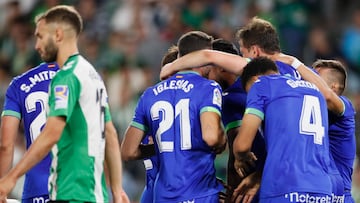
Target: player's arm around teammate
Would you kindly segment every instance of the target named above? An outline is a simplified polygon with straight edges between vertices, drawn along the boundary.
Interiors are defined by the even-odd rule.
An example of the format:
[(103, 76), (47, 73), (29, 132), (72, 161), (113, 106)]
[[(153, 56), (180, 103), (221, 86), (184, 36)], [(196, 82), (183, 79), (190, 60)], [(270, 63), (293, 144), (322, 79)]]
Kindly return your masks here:
[(227, 53), (221, 51), (206, 49), (204, 49), (187, 54), (177, 59), (173, 62), (166, 65), (161, 69), (160, 75), (160, 79), (165, 79), (177, 72), (185, 69), (191, 67), (202, 67), (208, 65), (215, 65), (235, 74), (240, 75), (242, 72), (244, 66), (248, 63), (249, 59), (240, 56), (235, 54)]

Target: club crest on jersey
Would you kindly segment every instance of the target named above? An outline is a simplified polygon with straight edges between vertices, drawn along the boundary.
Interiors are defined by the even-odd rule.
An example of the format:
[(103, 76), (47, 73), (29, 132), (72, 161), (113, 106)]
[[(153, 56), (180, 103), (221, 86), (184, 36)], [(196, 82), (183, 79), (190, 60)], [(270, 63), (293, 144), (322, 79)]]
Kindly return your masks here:
[(219, 89), (217, 88), (215, 88), (213, 94), (213, 104), (215, 104), (219, 106), (220, 108), (222, 104), (222, 95)]
[(57, 85), (54, 90), (55, 94), (55, 109), (62, 109), (67, 108), (68, 99), (69, 89), (68, 91), (68, 86), (64, 85)]

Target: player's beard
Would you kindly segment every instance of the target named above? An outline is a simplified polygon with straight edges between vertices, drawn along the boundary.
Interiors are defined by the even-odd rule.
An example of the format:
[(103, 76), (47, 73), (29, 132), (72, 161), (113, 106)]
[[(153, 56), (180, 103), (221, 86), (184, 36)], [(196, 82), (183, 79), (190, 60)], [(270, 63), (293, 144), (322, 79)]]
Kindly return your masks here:
[(55, 62), (57, 58), (58, 50), (58, 48), (54, 42), (50, 37), (48, 41), (48, 42), (44, 48), (44, 54), (42, 55), (42, 59), (43, 61), (48, 63), (51, 62)]

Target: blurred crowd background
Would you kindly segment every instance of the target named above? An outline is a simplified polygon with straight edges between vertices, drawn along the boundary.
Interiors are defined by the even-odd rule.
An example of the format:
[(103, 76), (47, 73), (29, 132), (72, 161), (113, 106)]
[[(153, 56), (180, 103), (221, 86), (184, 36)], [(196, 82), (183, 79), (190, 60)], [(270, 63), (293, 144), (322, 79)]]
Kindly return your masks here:
[[(84, 21), (84, 31), (80, 37), (79, 45), (81, 52), (96, 68), (102, 75), (107, 85), (112, 116), (121, 138), (133, 115), (133, 111), (140, 95), (145, 88), (158, 82), (161, 58), (170, 46), (176, 43), (179, 37), (184, 33), (191, 30), (200, 30), (212, 35), (216, 38), (222, 38), (232, 41), (237, 45), (235, 38), (235, 32), (254, 16), (258, 16), (272, 22), (276, 27), (280, 37), (282, 51), (295, 56), (302, 60), (309, 66), (317, 59), (337, 59), (342, 61), (348, 69), (349, 74), (346, 94), (353, 102), (356, 109), (360, 110), (360, 1), (356, 0), (63, 0), (0, 0), (0, 104), (2, 105), (7, 87), (13, 76), (18, 75), (42, 62), (34, 47), (34, 19), (36, 15), (55, 5), (62, 4), (67, 4), (75, 6), (82, 16)], [(141, 161), (124, 162), (124, 186), (132, 201), (137, 202), (144, 186), (145, 175), (143, 165)], [(360, 203), (360, 170), (356, 162), (354, 172), (354, 195)], [(228, 155), (225, 153), (217, 158), (218, 176), (225, 179), (225, 169)], [(24, 141), (19, 134), (17, 157), (22, 157)], [(12, 194), (16, 199), (21, 197), (21, 185)], [(359, 126), (355, 134), (359, 139)], [(355, 122), (359, 125), (359, 113)], [(358, 153), (360, 158), (360, 149)]]

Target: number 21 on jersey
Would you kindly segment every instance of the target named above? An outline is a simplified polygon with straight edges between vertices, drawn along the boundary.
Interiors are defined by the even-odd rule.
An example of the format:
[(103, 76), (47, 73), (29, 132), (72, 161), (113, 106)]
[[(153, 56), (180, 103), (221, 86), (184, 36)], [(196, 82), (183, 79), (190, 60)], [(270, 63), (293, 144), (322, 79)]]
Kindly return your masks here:
[(191, 133), (189, 111), (189, 99), (181, 99), (175, 106), (175, 110), (172, 104), (166, 101), (158, 101), (152, 105), (151, 110), (151, 117), (153, 121), (160, 119), (160, 112), (162, 116), (162, 119), (159, 124), (159, 128), (157, 130), (155, 137), (158, 144), (159, 149), (160, 153), (165, 152), (170, 152), (174, 151), (174, 141), (162, 141), (162, 137), (166, 131), (170, 129), (174, 124), (175, 118), (178, 117), (180, 118), (180, 128), (181, 150), (187, 150), (191, 149)]

